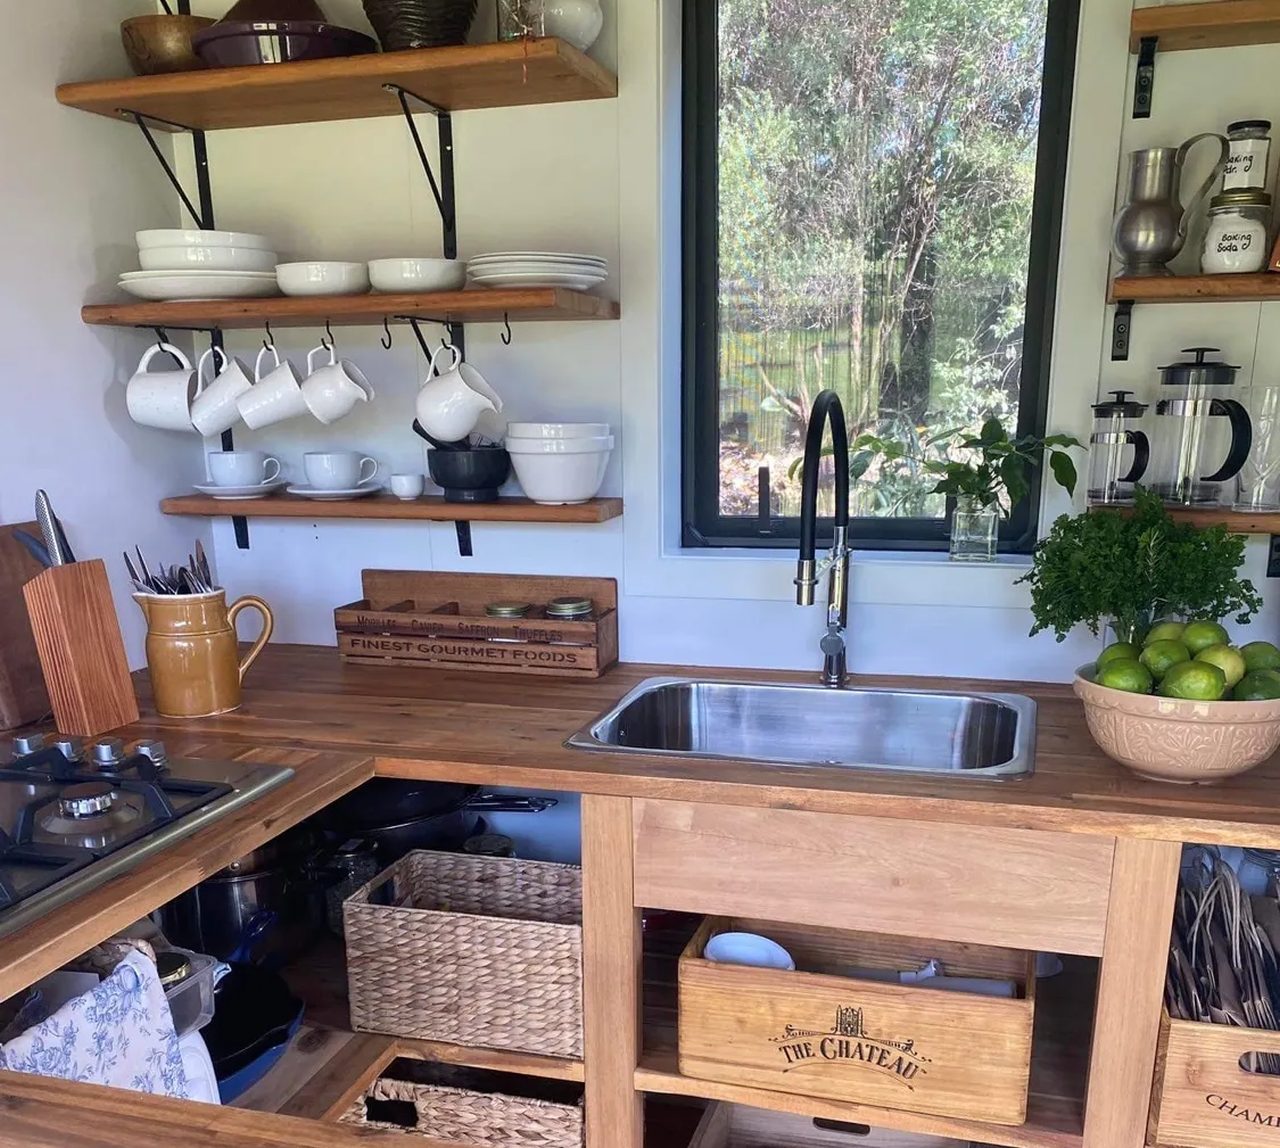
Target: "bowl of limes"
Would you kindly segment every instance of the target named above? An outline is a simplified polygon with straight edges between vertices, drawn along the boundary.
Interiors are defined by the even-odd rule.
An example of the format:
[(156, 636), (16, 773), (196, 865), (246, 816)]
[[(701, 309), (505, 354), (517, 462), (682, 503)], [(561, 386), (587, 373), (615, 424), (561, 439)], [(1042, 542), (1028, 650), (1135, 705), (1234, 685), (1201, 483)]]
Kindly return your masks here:
[(1213, 783), (1244, 772), (1267, 760), (1280, 746), (1280, 647), (1261, 640), (1234, 647), (1226, 630), (1216, 620), (1200, 619), (1186, 622), (1167, 619), (1153, 626), (1141, 644), (1115, 643), (1103, 650), (1096, 663), (1078, 669), (1073, 688), (1084, 703), (1089, 732), (1106, 755), (1147, 779), (1181, 783)]

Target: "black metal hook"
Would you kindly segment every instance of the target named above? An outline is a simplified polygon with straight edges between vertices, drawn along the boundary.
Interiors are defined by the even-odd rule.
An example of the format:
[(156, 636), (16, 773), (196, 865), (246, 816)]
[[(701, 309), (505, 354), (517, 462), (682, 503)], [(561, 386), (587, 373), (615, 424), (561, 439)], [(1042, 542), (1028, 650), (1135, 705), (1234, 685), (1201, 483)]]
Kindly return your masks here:
[(158, 343), (161, 347), (169, 342), (166, 331), (161, 327), (155, 327), (154, 331), (157, 337)]
[(504, 346), (510, 346), (513, 341), (513, 336), (511, 326), (510, 326), (508, 313), (504, 311), (504, 316), (503, 321), (505, 330), (500, 337)]
[(266, 337), (263, 341), (264, 349), (271, 350), (274, 348), (274, 339), (269, 320), (264, 320)]
[(332, 350), (336, 342), (331, 327), (330, 320), (326, 319), (325, 325), (326, 337), (321, 337), (321, 343), (325, 350)]
[(384, 325), (385, 337), (380, 340), (384, 349), (388, 350), (392, 349), (393, 343), (393, 336), (389, 324), (389, 318), (384, 315)]

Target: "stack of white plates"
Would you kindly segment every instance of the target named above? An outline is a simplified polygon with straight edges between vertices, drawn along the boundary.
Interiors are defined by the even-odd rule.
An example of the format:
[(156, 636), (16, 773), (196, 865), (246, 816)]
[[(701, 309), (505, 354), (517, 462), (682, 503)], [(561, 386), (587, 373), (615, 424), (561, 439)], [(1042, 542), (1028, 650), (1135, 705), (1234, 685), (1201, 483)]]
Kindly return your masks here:
[(123, 273), (118, 285), (128, 293), (147, 300), (163, 301), (257, 297), (279, 294), (275, 271), (277, 257), (265, 235), (208, 230), (157, 229), (137, 232), (141, 271)]
[(589, 255), (542, 252), (501, 252), (477, 256), (469, 261), (467, 267), (469, 280), (477, 285), (491, 287), (526, 287), (547, 286), (566, 287), (578, 290), (587, 290), (607, 280), (609, 274), (607, 260)]

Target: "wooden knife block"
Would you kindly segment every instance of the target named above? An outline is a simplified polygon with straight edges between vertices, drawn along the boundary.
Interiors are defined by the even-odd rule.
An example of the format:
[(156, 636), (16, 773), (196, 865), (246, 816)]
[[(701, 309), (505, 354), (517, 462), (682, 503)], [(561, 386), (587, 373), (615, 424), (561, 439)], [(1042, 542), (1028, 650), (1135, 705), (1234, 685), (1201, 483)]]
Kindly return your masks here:
[(57, 727), (62, 734), (92, 737), (138, 720), (139, 713), (105, 565), (100, 559), (49, 568), (24, 586), (24, 596)]

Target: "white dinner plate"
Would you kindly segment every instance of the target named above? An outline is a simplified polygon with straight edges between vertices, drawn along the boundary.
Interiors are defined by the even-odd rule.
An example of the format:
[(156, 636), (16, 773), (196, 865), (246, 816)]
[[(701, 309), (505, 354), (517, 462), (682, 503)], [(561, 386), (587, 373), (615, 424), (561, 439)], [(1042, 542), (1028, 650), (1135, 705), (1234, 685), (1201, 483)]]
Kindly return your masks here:
[(603, 265), (607, 263), (604, 258), (585, 254), (546, 252), (496, 252), (481, 254), (467, 261), (473, 263), (521, 261), (551, 261), (555, 262), (566, 261), (577, 263), (589, 263)]
[(331, 501), (355, 499), (379, 492), (383, 489), (380, 485), (375, 484), (344, 490), (338, 490), (320, 489), (305, 485), (291, 485), (287, 487), (287, 493), (319, 501)]
[(239, 273), (199, 273), (183, 272), (138, 279), (121, 278), (119, 285), (124, 291), (141, 299), (155, 301), (187, 301), (276, 296), (280, 293), (274, 275), (262, 275)]
[(127, 281), (142, 281), (179, 276), (197, 279), (218, 276), (233, 276), (240, 278), (258, 280), (276, 279), (276, 271), (236, 270), (193, 268), (171, 268), (167, 269), (140, 270), (121, 273), (120, 278)]
[(522, 274), (543, 273), (572, 274), (598, 277), (602, 279), (608, 277), (608, 269), (599, 266), (547, 263), (504, 263), (482, 266), (469, 266), (468, 271), (472, 276), (514, 273)]
[(478, 277), (472, 275), (472, 281), (483, 287), (562, 287), (585, 291), (604, 282), (604, 278), (597, 276), (588, 276), (560, 273), (528, 274), (522, 273), (506, 273)]
[(287, 480), (279, 479), (259, 484), (240, 486), (230, 485), (224, 486), (195, 484), (194, 490), (220, 500), (246, 500), (268, 496), (287, 484)]

